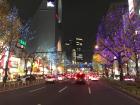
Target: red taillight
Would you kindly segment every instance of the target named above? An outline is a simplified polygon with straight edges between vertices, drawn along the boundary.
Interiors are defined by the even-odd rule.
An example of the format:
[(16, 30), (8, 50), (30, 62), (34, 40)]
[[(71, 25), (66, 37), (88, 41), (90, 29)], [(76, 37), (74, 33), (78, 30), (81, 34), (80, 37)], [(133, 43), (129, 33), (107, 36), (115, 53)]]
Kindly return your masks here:
[(77, 80), (78, 79), (75, 75), (74, 79)]

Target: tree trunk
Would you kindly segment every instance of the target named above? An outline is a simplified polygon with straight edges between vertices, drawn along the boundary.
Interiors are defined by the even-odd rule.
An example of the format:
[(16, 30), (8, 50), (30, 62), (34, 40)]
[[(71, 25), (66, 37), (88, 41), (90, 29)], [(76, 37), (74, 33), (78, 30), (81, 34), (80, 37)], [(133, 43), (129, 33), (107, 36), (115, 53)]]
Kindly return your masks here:
[(128, 67), (129, 63), (127, 61), (127, 74), (129, 77), (129, 65)]
[(24, 67), (25, 73), (26, 76), (28, 71), (27, 68), (27, 59), (25, 57), (25, 65)]
[(105, 64), (105, 74), (107, 78), (109, 77), (108, 70)]
[(118, 57), (119, 68), (120, 74), (120, 81), (123, 81), (123, 72), (122, 65), (122, 61), (121, 52)]
[(139, 77), (139, 72), (138, 68), (139, 70), (138, 65), (138, 59), (136, 51), (135, 54), (135, 64), (136, 64), (135, 68), (136, 72), (136, 76)]
[(34, 61), (35, 61), (35, 58), (33, 56), (33, 61), (32, 61), (31, 65), (30, 76), (32, 74)]

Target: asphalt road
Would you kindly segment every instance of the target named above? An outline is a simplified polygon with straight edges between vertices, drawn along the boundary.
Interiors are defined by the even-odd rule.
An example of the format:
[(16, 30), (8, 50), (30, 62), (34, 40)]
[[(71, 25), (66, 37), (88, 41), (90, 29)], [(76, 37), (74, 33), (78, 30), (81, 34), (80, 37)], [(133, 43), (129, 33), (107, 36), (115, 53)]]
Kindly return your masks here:
[(93, 81), (89, 84), (91, 85), (79, 85), (73, 84), (69, 82), (52, 84), (43, 84), (36, 86), (19, 89), (7, 92), (1, 92), (0, 95), (0, 105), (140, 105), (140, 102), (128, 96), (123, 93), (119, 92), (119, 91), (112, 88), (106, 84), (100, 81), (94, 82), (96, 81)]

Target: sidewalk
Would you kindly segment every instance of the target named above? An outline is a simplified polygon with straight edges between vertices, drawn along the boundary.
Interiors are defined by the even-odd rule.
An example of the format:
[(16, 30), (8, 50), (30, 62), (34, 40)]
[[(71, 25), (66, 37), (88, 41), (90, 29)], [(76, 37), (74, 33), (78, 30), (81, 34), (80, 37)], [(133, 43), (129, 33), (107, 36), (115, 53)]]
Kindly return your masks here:
[(140, 100), (140, 84), (135, 82), (129, 82), (123, 81), (119, 81), (108, 79), (103, 79), (103, 81), (104, 81), (108, 84), (117, 89), (120, 91), (122, 91), (124, 93), (137, 99)]
[(44, 79), (38, 79), (34, 81), (28, 81), (24, 83), (20, 82), (22, 81), (17, 82), (17, 81), (8, 82), (4, 85), (2, 84), (4, 83), (0, 82), (0, 92), (10, 91), (11, 90), (23, 88), (32, 86), (37, 85), (44, 83), (45, 83)]

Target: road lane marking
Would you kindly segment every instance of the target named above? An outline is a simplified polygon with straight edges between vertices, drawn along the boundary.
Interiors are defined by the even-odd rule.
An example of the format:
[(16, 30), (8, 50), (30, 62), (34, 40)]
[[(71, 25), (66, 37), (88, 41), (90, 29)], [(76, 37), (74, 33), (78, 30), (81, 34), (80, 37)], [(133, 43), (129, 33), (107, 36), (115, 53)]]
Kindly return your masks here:
[(44, 89), (46, 87), (40, 87), (42, 88), (38, 88), (33, 90), (28, 91), (31, 93), (36, 92), (36, 91)]
[(60, 93), (66, 89), (67, 87), (66, 85), (65, 87), (59, 90), (58, 92)]
[(91, 94), (91, 88), (89, 86), (88, 89), (89, 94)]

